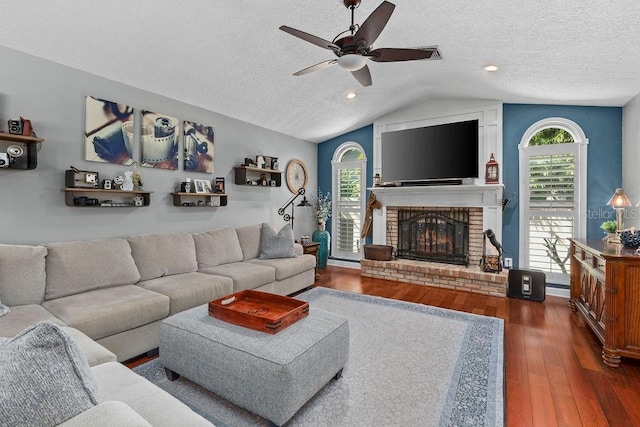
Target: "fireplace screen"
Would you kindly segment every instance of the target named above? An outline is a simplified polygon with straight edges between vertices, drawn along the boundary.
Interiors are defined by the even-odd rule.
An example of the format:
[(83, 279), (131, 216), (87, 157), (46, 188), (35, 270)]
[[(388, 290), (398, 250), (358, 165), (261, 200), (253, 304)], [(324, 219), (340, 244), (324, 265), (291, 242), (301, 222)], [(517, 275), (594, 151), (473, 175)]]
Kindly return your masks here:
[(397, 258), (439, 262), (463, 265), (469, 265), (469, 208), (426, 209), (422, 208), (404, 208), (398, 210), (398, 241)]

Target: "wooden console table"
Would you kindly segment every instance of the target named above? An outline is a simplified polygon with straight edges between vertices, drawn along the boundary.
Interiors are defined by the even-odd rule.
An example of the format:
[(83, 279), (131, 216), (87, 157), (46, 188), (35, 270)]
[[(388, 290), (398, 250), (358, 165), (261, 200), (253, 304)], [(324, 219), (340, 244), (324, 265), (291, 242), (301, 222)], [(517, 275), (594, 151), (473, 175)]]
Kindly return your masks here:
[(635, 249), (627, 248), (621, 244), (607, 243), (600, 241), (588, 241), (581, 239), (571, 239), (571, 293), (570, 306), (572, 311), (581, 314), (603, 345), (602, 354), (603, 363), (611, 367), (617, 368), (621, 360), (621, 356), (640, 359), (640, 255), (636, 255)]

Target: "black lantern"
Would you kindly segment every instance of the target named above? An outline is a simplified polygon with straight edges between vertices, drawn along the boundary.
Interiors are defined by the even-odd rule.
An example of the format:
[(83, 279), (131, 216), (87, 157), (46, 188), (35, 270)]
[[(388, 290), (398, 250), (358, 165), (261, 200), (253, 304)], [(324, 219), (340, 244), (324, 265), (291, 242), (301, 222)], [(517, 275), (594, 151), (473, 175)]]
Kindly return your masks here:
[(485, 181), (486, 184), (499, 184), (499, 165), (495, 158), (492, 152), (490, 158), (486, 164)]

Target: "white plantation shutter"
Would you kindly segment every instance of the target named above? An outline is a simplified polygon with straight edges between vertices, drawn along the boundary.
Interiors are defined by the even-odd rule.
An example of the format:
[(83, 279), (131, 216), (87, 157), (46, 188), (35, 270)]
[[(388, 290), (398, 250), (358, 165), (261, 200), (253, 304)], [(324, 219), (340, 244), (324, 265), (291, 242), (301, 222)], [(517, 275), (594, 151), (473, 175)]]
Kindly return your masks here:
[[(568, 284), (570, 270), (569, 247), (569, 237), (584, 237), (586, 226), (580, 216), (585, 204), (584, 189), (585, 170), (580, 163), (586, 161), (586, 137), (583, 145), (579, 141), (549, 145), (521, 146), (520, 162), (521, 172), (520, 218), (521, 223), (520, 268), (543, 270), (546, 274), (548, 283)], [(529, 132), (527, 143), (537, 131)], [(576, 132), (573, 128), (572, 136), (576, 139)], [(563, 129), (564, 126), (554, 126)]]
[(577, 212), (574, 195), (575, 159), (574, 153), (529, 155), (529, 268), (541, 270), (552, 273), (567, 274), (569, 270), (569, 238), (573, 237), (574, 216)]
[(567, 209), (572, 210), (574, 207), (574, 175), (575, 169), (574, 165), (575, 159), (573, 153), (561, 153), (557, 154), (551, 154), (531, 155), (529, 158), (529, 200), (531, 209)]
[(361, 228), (364, 216), (365, 200), (365, 180), (366, 162), (363, 149), (356, 143), (345, 143), (336, 150), (333, 161), (333, 196), (332, 235), (331, 239), (332, 251), (332, 257), (351, 260), (359, 260), (361, 249)]
[(362, 170), (358, 167), (339, 167), (338, 194), (336, 205), (339, 216), (337, 220), (337, 229), (335, 235), (337, 252), (359, 253), (360, 249), (361, 213), (361, 191)]

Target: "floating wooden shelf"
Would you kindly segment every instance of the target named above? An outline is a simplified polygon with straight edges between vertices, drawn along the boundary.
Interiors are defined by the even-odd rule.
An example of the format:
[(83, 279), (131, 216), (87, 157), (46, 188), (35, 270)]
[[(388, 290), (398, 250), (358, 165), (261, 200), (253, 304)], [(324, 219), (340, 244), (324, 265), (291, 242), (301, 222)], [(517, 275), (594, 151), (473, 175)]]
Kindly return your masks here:
[[(228, 195), (225, 193), (202, 193), (180, 192), (172, 192), (174, 206), (187, 207), (210, 207), (227, 206), (228, 200)], [(219, 205), (211, 205), (212, 198), (217, 198), (219, 198)]]
[[(112, 190), (96, 188), (70, 188), (66, 187), (61, 189), (65, 194), (65, 202), (67, 206), (78, 207), (138, 207), (133, 204), (133, 197), (138, 195), (143, 197), (143, 206), (148, 206), (150, 203), (150, 191), (139, 191), (135, 190), (131, 191), (123, 190)], [(95, 205), (76, 205), (74, 199), (82, 196), (90, 198), (95, 198), (99, 199), (99, 203)]]
[(35, 137), (19, 135), (0, 132), (0, 140), (12, 141), (14, 142), (35, 143), (42, 143), (45, 139)]
[[(0, 152), (9, 154), (2, 157), (4, 157), (0, 163), (0, 170), (28, 170), (37, 168), (37, 154), (44, 139), (35, 137), (4, 133), (0, 132)], [(20, 155), (11, 158), (10, 148), (22, 151)]]
[[(234, 166), (235, 174), (235, 185), (247, 185), (261, 187), (270, 187), (268, 186), (280, 187), (282, 182), (282, 171), (278, 170), (243, 166)], [(258, 182), (262, 174), (269, 175), (267, 185), (258, 185), (247, 183), (250, 182)], [(272, 186), (271, 182), (275, 182)]]

